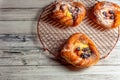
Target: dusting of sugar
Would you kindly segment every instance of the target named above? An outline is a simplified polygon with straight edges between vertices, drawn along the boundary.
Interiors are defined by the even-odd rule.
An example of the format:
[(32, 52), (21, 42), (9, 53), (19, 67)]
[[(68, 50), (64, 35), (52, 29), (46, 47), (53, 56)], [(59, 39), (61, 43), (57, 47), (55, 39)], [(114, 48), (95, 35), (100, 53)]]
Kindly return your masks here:
[(112, 4), (113, 3), (107, 2), (105, 2), (103, 6), (100, 10), (96, 10), (94, 13), (97, 18), (98, 23), (99, 23), (106, 27), (111, 27), (113, 25), (114, 21), (114, 18), (113, 20), (111, 19), (106, 19), (102, 13), (102, 12), (110, 10), (114, 10), (114, 8)]

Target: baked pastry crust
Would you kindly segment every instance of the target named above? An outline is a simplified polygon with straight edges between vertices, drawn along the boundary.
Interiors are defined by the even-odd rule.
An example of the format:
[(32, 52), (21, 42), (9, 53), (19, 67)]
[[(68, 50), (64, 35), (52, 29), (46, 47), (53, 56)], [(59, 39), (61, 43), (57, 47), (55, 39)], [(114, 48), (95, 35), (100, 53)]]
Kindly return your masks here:
[(99, 61), (100, 57), (99, 51), (97, 49), (95, 45), (85, 34), (81, 33), (76, 33), (71, 36), (70, 37), (67, 41), (62, 50), (61, 49), (61, 54), (62, 58), (63, 58), (69, 63), (77, 67), (81, 68), (85, 68), (91, 66), (95, 64)]
[(93, 13), (92, 18), (96, 23), (105, 28), (110, 28), (108, 29), (113, 28), (115, 28), (119, 26), (120, 24), (120, 7), (116, 4), (111, 2), (105, 1), (100, 2), (96, 3), (93, 9), (92, 13), (92, 15)]
[(86, 11), (84, 5), (78, 2), (67, 2), (61, 1), (63, 2), (57, 2), (55, 3), (55, 7), (53, 11), (52, 12), (52, 18), (53, 18), (58, 22), (62, 24), (62, 25), (74, 27), (80, 24), (84, 17), (85, 17)]

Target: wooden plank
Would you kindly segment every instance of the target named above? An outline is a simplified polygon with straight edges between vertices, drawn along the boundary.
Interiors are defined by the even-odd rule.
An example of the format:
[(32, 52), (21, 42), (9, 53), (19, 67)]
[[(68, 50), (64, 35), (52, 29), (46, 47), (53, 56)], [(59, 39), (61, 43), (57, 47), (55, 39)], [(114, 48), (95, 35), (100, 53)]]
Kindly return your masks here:
[(0, 21), (12, 21), (10, 20), (15, 21), (24, 21), (28, 20), (28, 21), (32, 20), (33, 22), (33, 20), (37, 21), (42, 10), (41, 8), (37, 9), (0, 9)]
[(11, 0), (13, 1), (5, 0), (0, 0), (0, 8), (40, 8), (45, 6), (54, 1), (55, 0), (33, 0), (35, 1), (31, 0)]
[(35, 21), (0, 21), (0, 34), (4, 34), (8, 33), (6, 34), (13, 33), (11, 34), (17, 33), (15, 34), (20, 33), (30, 33), (28, 34), (32, 33), (30, 34), (35, 33), (36, 33), (37, 29), (36, 30), (37, 24), (37, 22)]
[[(56, 57), (54, 57), (47, 52), (43, 52), (41, 49), (37, 49), (35, 48), (33, 49), (15, 49), (17, 50), (13, 49), (7, 50), (8, 49), (4, 50), (0, 50), (0, 65), (7, 65), (5, 66), (9, 65), (7, 66), (12, 65), (10, 66), (19, 65), (24, 65), (28, 66), (30, 65), (35, 66), (33, 65), (44, 66), (64, 66), (58, 61), (56, 61), (58, 60), (54, 58)], [(104, 66), (102, 65), (107, 66), (116, 65), (116, 66), (120, 65), (120, 61), (119, 50), (118, 48), (115, 48), (107, 58), (99, 61), (100, 62), (96, 65), (99, 66)], [(65, 64), (63, 65), (67, 65), (66, 66), (70, 64), (63, 63)]]
[[(42, 48), (42, 45), (41, 45), (38, 37), (37, 34), (32, 34), (34, 33), (28, 34), (19, 33), (21, 34), (17, 33), (19, 34), (12, 34), (6, 33), (4, 34), (0, 34), (0, 41), (1, 45), (0, 43), (0, 49), (4, 49), (2, 50), (7, 49), (24, 49), (22, 48), (28, 49), (37, 48), (41, 46)], [(118, 47), (119, 49), (120, 45), (119, 44), (120, 42), (119, 40), (118, 45), (116, 45), (116, 49)], [(108, 47), (110, 47), (109, 45)]]
[[(60, 63), (56, 61), (56, 59), (47, 53), (42, 51), (42, 46), (39, 41), (38, 38), (36, 39), (35, 40), (36, 34), (31, 35), (27, 34), (1, 34), (0, 37), (0, 65), (42, 65), (40, 66), (45, 65), (47, 66), (52, 65), (50, 66), (55, 65), (61, 65)], [(119, 58), (120, 60), (119, 56), (119, 52), (120, 44), (119, 46), (120, 41), (119, 41), (115, 48), (112, 52), (110, 56), (110, 57), (107, 58), (101, 61), (96, 65), (120, 65)], [(25, 41), (24, 39), (25, 37)]]
[[(42, 44), (41, 46), (38, 36), (37, 38), (37, 34), (31, 34), (33, 33), (29, 34), (21, 34), (23, 33), (19, 34), (9, 34), (5, 33), (7, 34), (0, 34), (0, 41), (1, 45), (0, 46), (0, 50), (11, 50), (9, 49), (13, 50), (11, 49), (15, 50), (19, 50), (17, 49), (21, 50), (25, 50), (24, 49), (28, 50), (29, 49), (33, 49), (33, 51), (36, 47), (36, 49), (42, 47)], [(120, 41), (120, 40), (119, 40), (116, 46), (116, 48), (118, 48), (119, 50), (120, 44), (119, 46)], [(108, 47), (110, 47), (109, 45)]]
[(85, 80), (98, 80), (96, 79), (104, 80), (108, 79), (111, 80), (115, 80), (113, 79), (118, 80), (119, 80), (120, 76), (119, 74), (111, 75), (113, 74), (87, 74), (73, 75), (49, 75), (35, 74), (30, 74), (20, 75), (22, 74), (16, 75), (12, 75), (7, 73), (7, 75), (4, 75), (0, 77), (1, 80), (57, 80), (55, 79), (59, 80), (63, 79), (61, 80), (69, 80), (67, 79), (72, 80), (80, 80), (78, 79)]
[(1, 77), (1, 80), (57, 80), (55, 79), (59, 80), (63, 79), (61, 80), (98, 80), (96, 79), (104, 80), (108, 79), (111, 80), (115, 80), (113, 79), (118, 80), (119, 80), (120, 76), (119, 78), (120, 75), (115, 75), (117, 74), (113, 75), (112, 74), (108, 75), (104, 74), (99, 74), (95, 75), (97, 74), (91, 75), (78, 75), (70, 76), (72, 75), (68, 76), (64, 75), (64, 76), (59, 75), (57, 76), (53, 76), (49, 75), (43, 76), (39, 74), (37, 75), (24, 75), (20, 76), (22, 75), (14, 76), (9, 75), (11, 76), (7, 76)]
[[(56, 0), (33, 0), (35, 1), (31, 0), (19, 0), (21, 1), (15, 0), (10, 1), (8, 0), (0, 0), (0, 8), (38, 8), (43, 7), (49, 4), (54, 1)], [(107, 0), (109, 1), (116, 2), (114, 3), (120, 4), (120, 1), (118, 0), (113, 0), (115, 1), (111, 0)], [(77, 1), (79, 0), (75, 0)], [(101, 0), (101, 1), (102, 1), (103, 0)]]
[(37, 34), (31, 34), (33, 33), (29, 34), (9, 34), (5, 33), (7, 34), (0, 34), (0, 40), (1, 46), (0, 44), (0, 49), (12, 49), (12, 48), (16, 49), (20, 48), (19, 49), (25, 48), (26, 45), (26, 49), (29, 48), (27, 49), (32, 49), (33, 47), (33, 49), (41, 46), (40, 43), (39, 38), (38, 40)]
[(80, 75), (85, 74), (83, 75), (92, 74), (90, 75), (95, 74), (104, 74), (109, 75), (109, 74), (113, 75), (112, 74), (116, 75), (120, 75), (120, 66), (94, 66), (84, 69), (76, 69), (75, 67), (75, 69), (70, 66), (65, 67), (63, 66), (8, 66), (10, 67), (6, 66), (1, 66), (0, 68), (0, 72), (1, 76), (24, 76), (35, 75), (39, 75), (37, 76), (41, 75), (45, 75), (56, 76), (66, 76), (64, 75), (69, 76)]
[(86, 80), (94, 80), (99, 79), (104, 80), (108, 79), (111, 80), (115, 80), (113, 79), (119, 80), (120, 78), (120, 59), (119, 52), (120, 44), (119, 46), (120, 40), (119, 41), (117, 45), (109, 57), (103, 60), (99, 61), (99, 63), (98, 64), (87, 69), (78, 70), (71, 68), (71, 66), (67, 64), (62, 65), (61, 63), (60, 63), (52, 56), (47, 52), (42, 52), (42, 47), (37, 37), (36, 30), (36, 26), (38, 17), (41, 11), (41, 9), (50, 3), (55, 0), (24, 0), (19, 1), (17, 0), (10, 0), (12, 1), (6, 0), (0, 0), (0, 80), (57, 80), (62, 80), (60, 79), (67, 80), (79, 79)]

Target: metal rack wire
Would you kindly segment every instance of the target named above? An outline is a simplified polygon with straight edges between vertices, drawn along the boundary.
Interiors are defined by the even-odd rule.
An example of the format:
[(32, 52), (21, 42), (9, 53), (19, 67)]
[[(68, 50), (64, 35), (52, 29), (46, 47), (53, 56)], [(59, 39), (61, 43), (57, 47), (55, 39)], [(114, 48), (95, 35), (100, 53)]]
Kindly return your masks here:
[[(81, 32), (87, 35), (93, 40), (97, 47), (101, 55), (101, 59), (102, 59), (108, 56), (112, 50), (115, 46), (118, 40), (119, 36), (119, 28), (108, 30), (106, 30), (95, 23), (87, 16), (85, 18), (82, 22), (78, 27), (71, 28), (71, 27), (66, 28), (66, 27), (56, 22), (52, 19), (49, 16), (51, 12), (51, 11), (54, 7), (55, 4), (53, 3), (49, 5), (43, 10), (43, 11), (40, 15), (37, 26), (37, 30), (39, 39), (42, 44), (44, 49), (50, 52), (52, 55), (57, 56), (59, 55), (61, 49), (65, 42), (68, 38), (68, 37), (74, 33), (79, 32)], [(96, 3), (96, 0), (76, 0), (82, 2), (84, 4), (85, 4), (87, 10), (91, 7)]]

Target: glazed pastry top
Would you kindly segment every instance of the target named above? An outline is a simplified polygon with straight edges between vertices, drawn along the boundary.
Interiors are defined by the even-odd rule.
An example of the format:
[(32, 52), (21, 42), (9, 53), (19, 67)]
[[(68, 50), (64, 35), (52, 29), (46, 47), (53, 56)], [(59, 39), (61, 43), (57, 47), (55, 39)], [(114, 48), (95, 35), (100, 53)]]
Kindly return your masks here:
[(76, 53), (76, 55), (77, 55), (81, 58), (85, 59), (89, 58), (92, 54), (92, 51), (89, 46), (88, 42), (84, 40), (85, 41), (78, 40), (74, 42), (74, 44), (67, 45), (69, 44), (69, 43), (64, 46), (63, 51), (69, 52), (70, 51), (72, 53)]
[(100, 55), (96, 47), (92, 41), (84, 34), (80, 33), (76, 33), (76, 34), (71, 35), (71, 37), (69, 37), (69, 38), (61, 51), (61, 56), (68, 62), (74, 65), (74, 66), (83, 68), (88, 67), (97, 63), (100, 58)]
[(95, 10), (94, 15), (98, 18), (96, 19), (100, 22), (99, 23), (106, 27), (111, 27), (113, 25), (115, 18), (115, 8), (111, 2), (103, 2), (105, 3), (101, 5), (103, 6), (99, 9), (97, 10)]
[(74, 6), (71, 2), (67, 2), (61, 1), (63, 2), (56, 2), (56, 5), (54, 10), (52, 11), (55, 12), (60, 10), (64, 12), (64, 15), (70, 17), (74, 20), (77, 18), (79, 14), (80, 14), (84, 11), (84, 7), (81, 6), (77, 7), (79, 6)]

